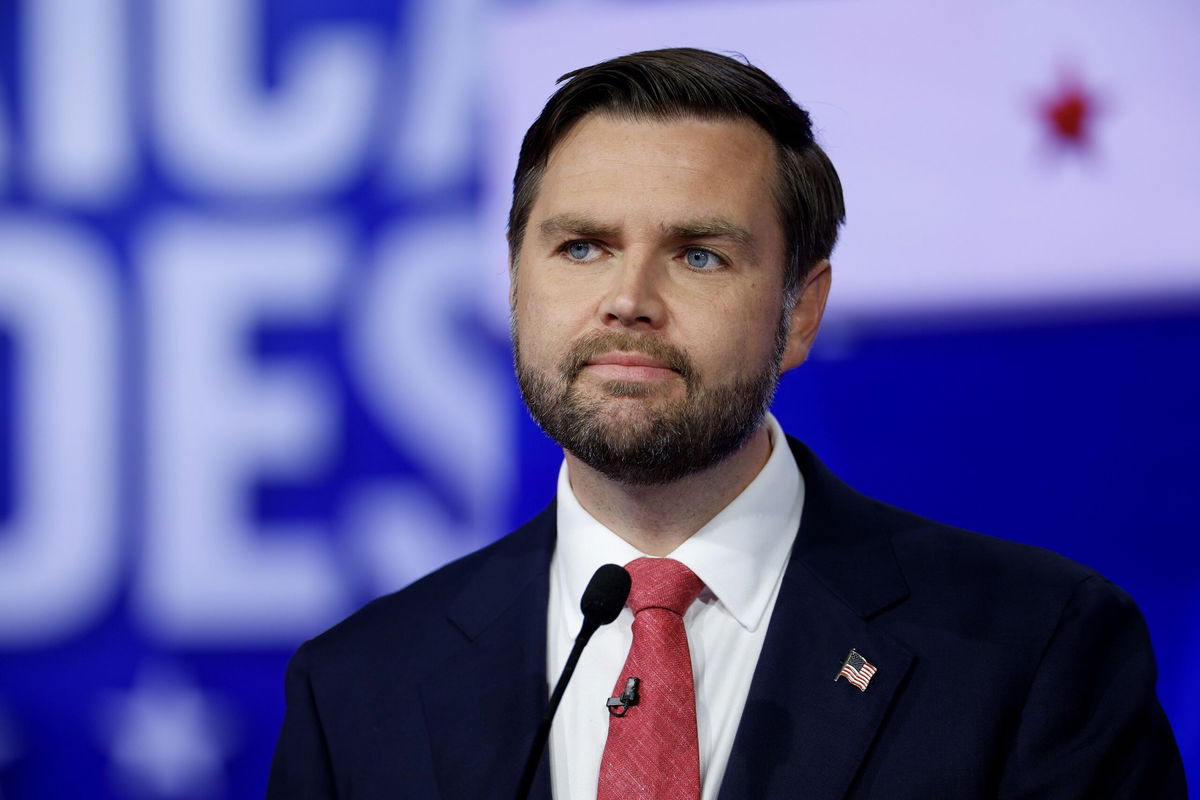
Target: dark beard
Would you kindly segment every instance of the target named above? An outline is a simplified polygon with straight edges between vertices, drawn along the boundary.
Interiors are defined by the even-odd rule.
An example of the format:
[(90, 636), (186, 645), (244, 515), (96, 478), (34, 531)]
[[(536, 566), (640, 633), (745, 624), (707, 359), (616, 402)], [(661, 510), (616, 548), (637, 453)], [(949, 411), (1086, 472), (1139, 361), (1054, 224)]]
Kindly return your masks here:
[[(520, 359), (517, 330), (513, 329), (514, 359), (519, 386), (530, 414), (541, 429), (575, 457), (612, 480), (631, 485), (659, 485), (673, 482), (716, 464), (740, 448), (759, 427), (774, 395), (787, 334), (786, 317), (781, 322), (774, 355), (757, 374), (745, 380), (705, 387), (685, 353), (655, 337), (628, 331), (605, 332), (580, 340), (565, 354), (556, 380), (527, 368)], [(679, 373), (686, 383), (685, 399), (668, 404), (656, 413), (633, 420), (607, 420), (604, 397), (586, 398), (579, 391), (574, 381), (588, 360), (608, 351), (641, 352), (664, 363)], [(611, 397), (638, 398), (655, 390), (638, 382), (605, 381), (599, 388)]]

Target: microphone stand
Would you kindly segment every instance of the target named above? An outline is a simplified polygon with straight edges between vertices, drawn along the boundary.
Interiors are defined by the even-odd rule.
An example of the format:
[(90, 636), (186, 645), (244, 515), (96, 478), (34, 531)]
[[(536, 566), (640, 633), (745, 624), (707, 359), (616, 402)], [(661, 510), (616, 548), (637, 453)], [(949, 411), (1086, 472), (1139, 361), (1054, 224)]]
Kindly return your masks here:
[(602, 625), (610, 623), (616, 619), (628, 596), (631, 584), (630, 576), (624, 568), (613, 564), (606, 564), (597, 569), (584, 592), (580, 606), (583, 616), (583, 623), (558, 681), (552, 693), (532, 744), (515, 797), (519, 800), (527, 800), (547, 743), (552, 721), (584, 648), (592, 636)]
[(584, 647), (602, 623), (594, 616), (586, 616), (560, 677), (552, 693), (545, 712), (540, 722), (515, 796), (517, 800), (527, 799), (547, 742), (552, 722), (568, 683), (575, 669)]

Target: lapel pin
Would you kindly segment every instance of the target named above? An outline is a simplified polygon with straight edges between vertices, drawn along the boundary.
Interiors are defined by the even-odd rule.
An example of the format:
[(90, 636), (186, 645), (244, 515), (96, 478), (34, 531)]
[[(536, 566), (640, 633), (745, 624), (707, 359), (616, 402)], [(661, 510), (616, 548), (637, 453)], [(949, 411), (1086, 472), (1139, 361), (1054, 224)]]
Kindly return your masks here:
[(866, 661), (864, 657), (852, 648), (843, 663), (836, 677), (835, 682), (842, 677), (846, 677), (849, 682), (865, 692), (871, 679), (878, 669)]

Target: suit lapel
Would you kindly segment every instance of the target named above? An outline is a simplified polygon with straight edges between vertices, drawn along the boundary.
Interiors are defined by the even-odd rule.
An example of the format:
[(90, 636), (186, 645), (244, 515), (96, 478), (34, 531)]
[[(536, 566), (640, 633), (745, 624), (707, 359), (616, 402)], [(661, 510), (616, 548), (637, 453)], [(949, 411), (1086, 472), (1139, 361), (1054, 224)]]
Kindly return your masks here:
[[(545, 657), (549, 562), (555, 535), (554, 504), (497, 545), (495, 557), (486, 559), (448, 611), (449, 621), (464, 635), (461, 648), (422, 682), (419, 691), (430, 739), (431, 755), (443, 798), (510, 798), (515, 791), (531, 742), (547, 701)], [(550, 800), (549, 778), (544, 759), (530, 798)]]
[[(870, 624), (870, 618), (907, 597), (907, 586), (894, 558), (887, 532), (879, 530), (873, 502), (855, 492), (827, 471), (804, 446), (790, 440), (805, 481), (806, 495), (801, 525), (773, 614), (722, 785), (721, 800), (802, 796), (816, 799), (845, 797), (912, 663), (912, 656), (900, 643)], [(865, 691), (835, 677), (852, 647), (877, 669)]]
[[(804, 796), (816, 800), (843, 797), (859, 768), (913, 659), (900, 645), (875, 631), (821, 588), (811, 574), (793, 562), (784, 581), (795, 584), (777, 601), (768, 635), (756, 669), (722, 787), (721, 800)], [(852, 647), (878, 669), (864, 692), (836, 675)]]

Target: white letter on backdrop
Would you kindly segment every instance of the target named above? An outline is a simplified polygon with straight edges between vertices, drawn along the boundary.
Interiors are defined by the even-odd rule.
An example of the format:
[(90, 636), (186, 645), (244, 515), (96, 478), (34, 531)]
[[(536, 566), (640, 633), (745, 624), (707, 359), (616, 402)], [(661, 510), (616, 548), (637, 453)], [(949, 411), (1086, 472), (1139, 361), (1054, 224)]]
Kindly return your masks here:
[(257, 86), (254, 47), (260, 38), (256, 17), (260, 4), (236, 0), (175, 0), (156, 4), (153, 50), (153, 109), (164, 160), (175, 177), (199, 191), (222, 195), (246, 195), (261, 199), (285, 199), (294, 194), (318, 194), (338, 189), (362, 165), (377, 118), (378, 97), (381, 90), (381, 44), (370, 29), (349, 27), (309, 34), (285, 49), (280, 85), (270, 90)]
[[(348, 342), (359, 387), (389, 434), (421, 469), (424, 481), (397, 479), (360, 487), (349, 504), (354, 530), (352, 539), (379, 591), (393, 590), (458, 556), (489, 542), (501, 533), (512, 483), (512, 443), (516, 396), (503, 341), (489, 341), (485, 324), (486, 291), (495, 283), (484, 279), (488, 267), (480, 263), (479, 233), (470, 223), (451, 218), (398, 223), (381, 238), (375, 261), (355, 292), (358, 301)], [(452, 507), (438, 499), (450, 496)], [(502, 263), (489, 269), (506, 269)]]
[(485, 56), (485, 3), (481, 0), (442, 0), (438, 2), (409, 3), (407, 7), (413, 16), (408, 36), (409, 46), (395, 49), (396, 78), (405, 88), (394, 95), (397, 128), (387, 173), (392, 184), (401, 189), (428, 191), (461, 180), (469, 170), (474, 126), (479, 125), (482, 61)]
[(116, 418), (115, 412), (118, 363), (116, 302), (108, 279), (114, 272), (108, 253), (77, 230), (25, 218), (0, 218), (0, 325), (11, 331), (14, 348), (14, 402), (13, 513), (0, 532), (0, 642), (29, 646), (47, 645), (77, 633), (108, 607), (118, 575)]
[(130, 123), (130, 52), (126, 0), (38, 0), (23, 4), (26, 59), (23, 64), (26, 107), (28, 111), (28, 149), (32, 183), (39, 194), (52, 199), (96, 206), (106, 204), (126, 188), (130, 176), (133, 141)]
[(348, 609), (343, 579), (320, 525), (255, 523), (249, 509), (255, 479), (265, 476), (305, 477), (323, 466), (331, 455), (336, 420), (330, 388), (312, 371), (293, 366), (255, 366), (250, 341), (255, 326), (268, 321), (317, 322), (329, 314), (346, 255), (342, 237), (336, 228), (307, 218), (292, 224), (235, 225), (176, 218), (160, 221), (149, 233), (141, 264), (145, 290), (148, 401), (146, 542), (136, 597), (141, 615), (164, 638), (194, 644), (292, 642), (329, 624)]

